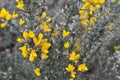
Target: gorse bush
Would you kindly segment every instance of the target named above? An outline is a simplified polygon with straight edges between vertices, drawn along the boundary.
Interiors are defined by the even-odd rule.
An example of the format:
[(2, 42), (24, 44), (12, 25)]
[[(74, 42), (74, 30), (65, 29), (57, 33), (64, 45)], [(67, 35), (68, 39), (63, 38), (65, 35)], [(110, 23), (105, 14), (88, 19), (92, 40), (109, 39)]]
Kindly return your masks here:
[[(24, 58), (24, 59), (30, 61), (33, 65), (34, 63), (35, 67), (32, 71), (37, 77), (37, 79), (33, 78), (36, 80), (92, 80), (117, 80), (119, 77), (119, 71), (117, 71), (119, 68), (118, 57), (115, 57), (115, 51), (119, 51), (120, 47), (119, 44), (117, 45), (111, 42), (113, 41), (120, 36), (118, 33), (119, 33), (120, 26), (119, 28), (120, 8), (120, 2), (117, 0), (65, 0), (60, 6), (60, 8), (58, 4), (58, 9), (54, 9), (53, 15), (49, 3), (53, 1), (41, 0), (17, 0), (15, 1), (16, 5), (16, 9), (13, 12), (8, 10), (4, 8), (1, 8), (0, 13), (0, 27), (4, 29), (8, 27), (9, 27), (10, 31), (16, 33), (17, 37), (16, 41), (19, 43), (19, 50)], [(54, 1), (57, 5), (60, 0)], [(112, 47), (111, 49), (110, 47), (110, 43)], [(110, 50), (113, 49), (113, 52)], [(61, 0), (62, 3), (63, 0)]]

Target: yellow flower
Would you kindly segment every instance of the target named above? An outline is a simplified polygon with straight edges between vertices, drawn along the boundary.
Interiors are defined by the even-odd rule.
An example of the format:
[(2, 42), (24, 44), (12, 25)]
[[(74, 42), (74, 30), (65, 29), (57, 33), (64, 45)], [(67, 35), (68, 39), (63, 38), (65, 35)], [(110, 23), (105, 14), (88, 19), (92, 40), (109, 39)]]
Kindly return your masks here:
[(26, 40), (29, 36), (29, 33), (26, 31), (23, 32), (23, 36)]
[(49, 57), (47, 53), (42, 53), (41, 56), (42, 59), (47, 59)]
[(35, 59), (35, 58), (31, 53), (29, 59), (32, 63), (34, 61)]
[(33, 62), (37, 56), (36, 50), (33, 49), (31, 52), (29, 59), (32, 63)]
[(37, 76), (40, 76), (41, 75), (40, 70), (40, 68), (36, 68), (34, 71)]
[(17, 8), (19, 9), (23, 9), (24, 5), (25, 6), (23, 2), (22, 1), (18, 1)]
[(84, 19), (88, 18), (88, 13), (89, 15), (88, 11), (84, 10), (80, 10), (79, 12), (80, 16), (79, 17), (80, 19)]
[(41, 16), (43, 19), (46, 18), (47, 13), (44, 11), (43, 13), (42, 11), (42, 16)]
[(32, 50), (31, 53), (36, 59), (37, 55), (36, 50)]
[(40, 40), (39, 42), (38, 39), (35, 37), (33, 37), (33, 41), (36, 46), (40, 44)]
[(4, 8), (2, 8), (0, 12), (0, 18), (4, 18), (10, 13)]
[(19, 37), (17, 38), (17, 42), (21, 43), (25, 42), (23, 41), (25, 40)]
[(76, 63), (77, 63), (79, 58), (80, 58), (80, 54), (76, 54), (73, 50), (69, 57), (69, 61), (70, 60)]
[(65, 30), (64, 28), (63, 31), (63, 38), (67, 37), (70, 33), (70, 32)]
[(25, 22), (22, 18), (21, 20), (20, 18), (19, 23), (20, 26), (24, 24)]
[(99, 0), (100, 3), (103, 4), (105, 3), (105, 0)]
[(86, 64), (82, 63), (84, 64), (80, 64), (78, 67), (78, 70), (80, 71), (84, 71), (83, 72), (88, 70), (88, 66), (87, 68)]
[(34, 37), (34, 32), (30, 30), (29, 33), (29, 37), (32, 38)]
[(23, 58), (24, 56), (25, 58), (29, 56), (28, 55), (27, 46), (25, 45), (21, 47), (20, 46), (20, 50), (22, 51)]
[(11, 15), (9, 14), (7, 14), (6, 17), (5, 17), (8, 22), (11, 18)]
[(76, 77), (76, 72), (74, 71), (72, 72), (71, 73), (71, 77), (74, 78)]
[(46, 22), (51, 22), (52, 20), (52, 18), (48, 18)]
[(40, 45), (41, 49), (41, 52), (44, 53), (49, 53), (48, 49), (50, 48), (51, 44), (52, 43), (47, 42), (47, 39), (44, 39), (41, 43), (41, 47)]
[(36, 46), (40, 44), (42, 40), (43, 36), (43, 35), (44, 34), (40, 33), (39, 32), (38, 37), (39, 38), (33, 37), (33, 41)]
[(12, 17), (13, 19), (18, 17), (18, 14), (15, 12), (13, 12)]
[(4, 28), (6, 25), (5, 21), (4, 23), (1, 23), (0, 26), (2, 28)]
[(68, 41), (64, 43), (64, 47), (67, 48), (69, 48), (69, 42)]
[(44, 34), (40, 33), (38, 35), (38, 41), (39, 39), (41, 43), (43, 36), (43, 35)]
[(28, 52), (27, 51), (25, 52), (26, 51), (22, 52), (22, 56), (25, 58), (28, 57)]
[(46, 22), (42, 22), (42, 26), (41, 24), (40, 29), (41, 29), (45, 32), (49, 32), (53, 29), (49, 28), (49, 27), (47, 23)]
[(71, 64), (69, 64), (68, 67), (64, 68), (67, 70), (65, 71), (72, 72), (75, 70), (75, 66)]

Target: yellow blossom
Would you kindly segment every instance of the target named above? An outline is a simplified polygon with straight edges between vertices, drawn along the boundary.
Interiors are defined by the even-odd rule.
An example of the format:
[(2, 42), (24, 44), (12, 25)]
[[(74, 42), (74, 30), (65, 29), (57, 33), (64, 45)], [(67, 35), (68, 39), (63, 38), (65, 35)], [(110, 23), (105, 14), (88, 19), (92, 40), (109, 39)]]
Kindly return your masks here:
[(18, 14), (15, 12), (13, 12), (12, 17), (13, 19), (18, 17)]
[(23, 32), (23, 36), (26, 40), (29, 36), (29, 33), (26, 31)]
[(28, 55), (27, 46), (25, 45), (21, 47), (20, 46), (20, 50), (22, 51), (23, 58), (24, 56), (25, 58), (29, 56)]
[(70, 32), (65, 30), (64, 28), (63, 31), (63, 38), (67, 37), (70, 33)]
[(25, 40), (19, 37), (17, 38), (17, 42), (21, 43), (25, 42), (23, 41)]
[(36, 50), (33, 49), (30, 54), (29, 60), (32, 62), (34, 61), (37, 56)]
[(71, 77), (74, 78), (76, 77), (76, 72), (74, 71), (72, 72), (71, 73)]
[(31, 53), (36, 59), (37, 55), (36, 50), (32, 50)]
[(44, 11), (43, 13), (42, 11), (42, 16), (41, 16), (43, 19), (46, 18), (47, 13)]
[(83, 72), (88, 70), (88, 66), (87, 68), (86, 64), (82, 63), (84, 64), (80, 64), (78, 67), (78, 70), (80, 71), (84, 71)]
[(10, 13), (4, 8), (2, 8), (0, 12), (0, 18), (4, 18)]
[(9, 14), (7, 14), (5, 18), (8, 22), (11, 18), (11, 15)]
[(34, 61), (35, 59), (35, 58), (31, 53), (29, 59), (32, 63)]
[(35, 34), (34, 33), (34, 32), (30, 30), (29, 33), (29, 37), (32, 38), (33, 38)]
[(69, 48), (69, 42), (68, 41), (64, 43), (64, 48)]
[(46, 22), (42, 22), (42, 26), (41, 24), (40, 29), (41, 29), (45, 32), (49, 32), (53, 29), (49, 28), (49, 27), (47, 23)]
[(71, 64), (69, 64), (65, 69), (67, 70), (65, 71), (72, 72), (75, 70), (75, 66)]
[(41, 56), (42, 59), (47, 59), (49, 57), (47, 53), (42, 53)]
[(76, 54), (75, 51), (72, 51), (72, 52), (69, 57), (69, 61), (70, 60), (76, 63), (77, 63), (79, 58), (80, 58), (80, 54)]
[(105, 3), (105, 0), (99, 0), (100, 3), (103, 4)]
[(20, 26), (24, 24), (25, 22), (22, 18), (21, 20), (20, 18), (19, 23)]
[(37, 76), (40, 76), (41, 75), (40, 70), (40, 68), (36, 68), (34, 71)]
[(51, 44), (52, 43), (47, 42), (47, 39), (46, 39), (42, 41), (41, 44), (41, 49), (42, 53), (48, 53), (49, 52), (48, 49), (50, 48)]
[(48, 18), (46, 22), (51, 22), (52, 20), (52, 18)]
[(40, 44), (42, 40), (43, 36), (42, 32), (41, 34), (40, 32), (38, 35), (38, 39), (37, 37), (33, 37), (33, 41), (36, 46)]
[(6, 25), (5, 21), (4, 23), (1, 23), (0, 26), (2, 28), (4, 28)]
[(24, 5), (25, 6), (23, 2), (22, 1), (18, 1), (17, 8), (19, 9), (23, 9)]

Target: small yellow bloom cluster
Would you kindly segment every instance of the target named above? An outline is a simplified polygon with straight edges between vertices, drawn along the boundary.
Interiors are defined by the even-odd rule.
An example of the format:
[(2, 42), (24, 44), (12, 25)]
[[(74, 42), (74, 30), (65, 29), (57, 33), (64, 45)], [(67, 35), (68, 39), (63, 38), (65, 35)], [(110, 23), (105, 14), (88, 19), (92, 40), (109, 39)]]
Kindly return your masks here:
[(21, 47), (20, 48), (21, 52), (22, 50), (22, 55), (24, 58), (28, 57), (28, 50), (26, 45), (25, 45)]
[(15, 12), (14, 11), (12, 15), (8, 12), (10, 11), (8, 11), (4, 8), (3, 7), (0, 11), (0, 18), (2, 22), (1, 24), (0, 22), (0, 27), (2, 28), (6, 27), (7, 23), (7, 21), (11, 20), (11, 18), (14, 19), (18, 17), (18, 14)]
[(24, 37), (22, 38), (18, 37), (17, 40), (19, 43), (22, 43), (29, 38), (33, 38), (34, 36), (34, 32), (30, 30), (29, 32), (25, 31), (24, 31), (22, 35)]
[(72, 52), (69, 57), (69, 60), (74, 62), (77, 63), (78, 63), (78, 59), (80, 58), (80, 54), (75, 53), (75, 51), (72, 51)]
[(114, 50), (116, 51), (120, 50), (120, 45), (116, 45), (115, 47), (114, 45)]
[(71, 74), (71, 78), (68, 80), (74, 80), (74, 78), (75, 78), (77, 74), (75, 70), (75, 67), (76, 66), (78, 66), (78, 69), (76, 70), (83, 72), (88, 70), (88, 68), (85, 64), (85, 63), (79, 65), (77, 64), (76, 63), (78, 63), (80, 58), (80, 54), (78, 54), (74, 51), (72, 51), (72, 52), (69, 56), (69, 60), (75, 63), (75, 64), (75, 66), (74, 65), (70, 64), (67, 65), (69, 66), (65, 68), (67, 72), (70, 72)]
[(66, 38), (70, 33), (70, 32), (65, 30), (64, 28), (63, 31), (63, 38)]
[(48, 53), (49, 53), (48, 49), (49, 49), (51, 45), (48, 41), (49, 40), (45, 39), (41, 42), (40, 48), (41, 48), (42, 55), (41, 56), (42, 59), (47, 59), (48, 57)]
[(70, 44), (68, 41), (64, 43), (64, 48), (67, 48), (65, 49), (69, 48)]
[(19, 25), (22, 26), (25, 22), (22, 18), (19, 20)]
[(18, 14), (14, 11), (12, 15), (13, 20), (14, 19), (18, 17)]
[(101, 7), (105, 2), (105, 0), (82, 0), (84, 3), (81, 9), (82, 10), (79, 10), (80, 17), (79, 15), (79, 17), (81, 21), (81, 24), (84, 25), (82, 26), (86, 28), (87, 26), (91, 25), (95, 24), (94, 23), (97, 19), (97, 18), (96, 14), (93, 14), (96, 8), (97, 9), (101, 8)]
[[(22, 35), (23, 35), (23, 38), (18, 37), (17, 41), (20, 43), (27, 42), (28, 39), (31, 39), (33, 41), (34, 45), (38, 47), (41, 51), (42, 52), (41, 57), (43, 59), (47, 59), (48, 57), (48, 53), (49, 53), (48, 49), (49, 49), (51, 45), (48, 41), (48, 39), (43, 39), (43, 34), (41, 33), (39, 33), (37, 37), (36, 37), (34, 32), (30, 30), (29, 32), (25, 31), (24, 31)], [(36, 50), (32, 50), (29, 58), (29, 59), (32, 63), (37, 56)], [(26, 47), (23, 52), (23, 49), (21, 49), (22, 51), (22, 53), (27, 52), (27, 51)], [(28, 56), (23, 56), (26, 57)], [(27, 54), (26, 53), (26, 55), (27, 55)]]
[(37, 56), (36, 50), (33, 49), (30, 54), (29, 60), (32, 62), (34, 61)]
[[(66, 29), (63, 29), (63, 33), (62, 34), (63, 38), (69, 37), (67, 36), (71, 33), (70, 32), (65, 30)], [(64, 48), (67, 48), (65, 49), (69, 48), (70, 44), (67, 40), (64, 44)]]
[(76, 72), (73, 70), (75, 70), (75, 66), (71, 64), (70, 64), (65, 68), (66, 70), (67, 71), (71, 73), (71, 77), (70, 80), (73, 80), (76, 76)]
[(85, 63), (83, 63), (78, 66), (78, 70), (83, 72), (88, 70), (88, 68)]
[(34, 71), (37, 76), (40, 76), (41, 75), (40, 70), (40, 68), (36, 68)]
[[(68, 80), (74, 80), (74, 77), (75, 79), (77, 72), (76, 74), (75, 67), (75, 66), (71, 64), (67, 64), (69, 65), (65, 68), (66, 71), (71, 73), (71, 78)], [(83, 63), (79, 65), (77, 70), (83, 72), (88, 70), (88, 68), (85, 63)]]
[(43, 21), (42, 22), (40, 26), (40, 30), (43, 30), (45, 32), (51, 32), (53, 30), (49, 27), (50, 25), (51, 24), (47, 24), (52, 21), (52, 18), (49, 18), (46, 20), (45, 21), (47, 14), (44, 10), (44, 12), (42, 12), (42, 16), (38, 18), (40, 19), (37, 20), (45, 20)]
[(7, 22), (5, 21), (9, 21), (11, 18), (11, 14), (8, 12), (10, 11), (8, 11), (4, 8), (3, 7), (0, 11), (0, 19), (4, 19), (0, 21), (4, 21), (1, 23), (0, 22), (0, 27), (3, 28), (7, 25)]
[(40, 27), (40, 29), (44, 31), (45, 32), (49, 32), (53, 29), (49, 28), (49, 26), (45, 20), (44, 23), (43, 21)]
[(25, 5), (22, 0), (16, 0), (17, 4), (16, 8), (17, 7), (19, 9), (23, 9)]
[[(25, 59), (26, 58), (30, 55), (29, 59), (32, 63), (34, 61), (37, 56), (37, 54), (36, 50), (33, 49), (28, 47), (25, 45), (21, 47), (20, 48), (21, 52), (22, 50), (22, 55)], [(29, 53), (30, 53), (30, 54), (29, 55)]]

